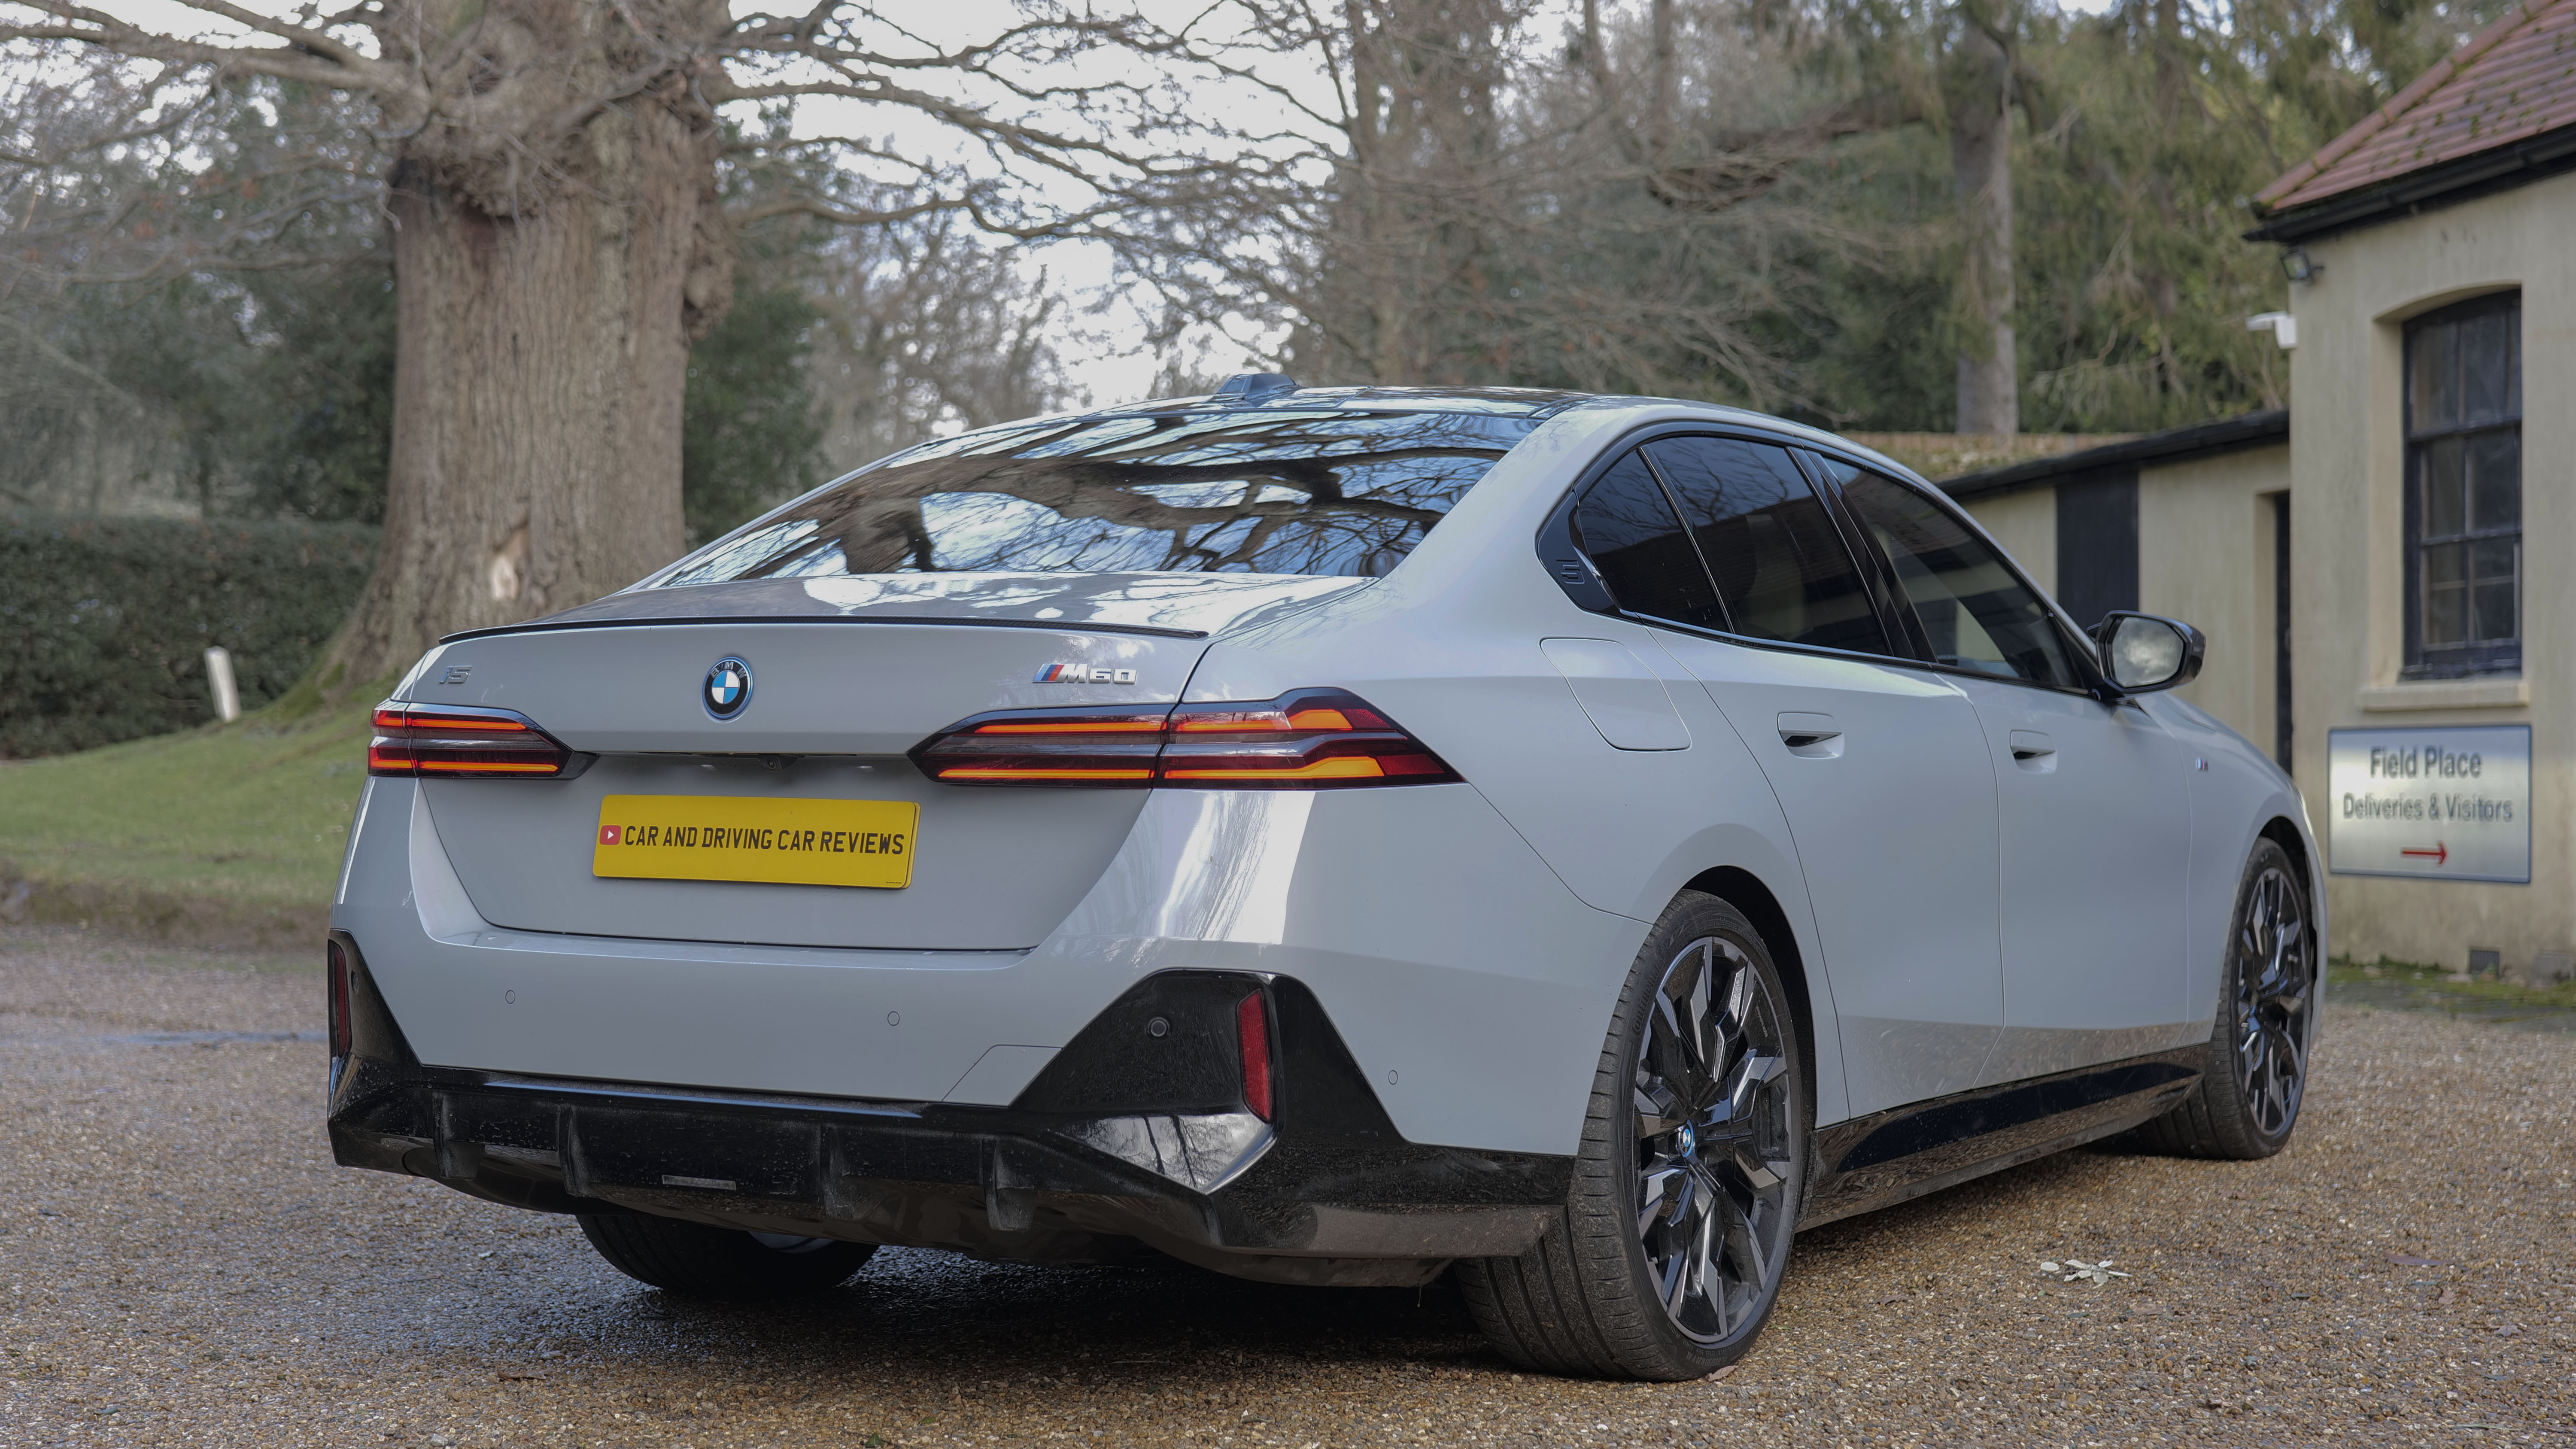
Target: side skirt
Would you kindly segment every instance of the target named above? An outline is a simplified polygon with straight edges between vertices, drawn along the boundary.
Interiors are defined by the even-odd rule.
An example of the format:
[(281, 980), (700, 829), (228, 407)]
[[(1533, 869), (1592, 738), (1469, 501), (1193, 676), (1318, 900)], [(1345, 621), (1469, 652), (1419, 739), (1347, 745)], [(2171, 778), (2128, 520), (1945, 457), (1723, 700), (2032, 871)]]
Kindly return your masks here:
[(1820, 1129), (1814, 1136), (1809, 1192), (1798, 1225), (1803, 1229), (1875, 1210), (2127, 1130), (2177, 1106), (2199, 1081), (2207, 1048), (2192, 1046), (1910, 1104)]

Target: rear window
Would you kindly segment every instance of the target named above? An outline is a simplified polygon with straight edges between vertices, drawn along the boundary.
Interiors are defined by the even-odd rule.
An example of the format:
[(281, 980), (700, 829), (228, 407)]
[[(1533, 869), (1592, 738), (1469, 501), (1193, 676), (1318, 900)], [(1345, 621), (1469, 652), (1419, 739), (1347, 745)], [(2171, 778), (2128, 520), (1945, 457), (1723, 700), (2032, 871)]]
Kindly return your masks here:
[(1541, 419), (1473, 411), (1368, 412), (1269, 408), (1084, 417), (990, 429), (924, 445), (817, 491), (685, 559), (657, 583), (670, 586), (750, 579), (961, 571), (1070, 573), (1142, 571), (1377, 576), (1389, 571)]

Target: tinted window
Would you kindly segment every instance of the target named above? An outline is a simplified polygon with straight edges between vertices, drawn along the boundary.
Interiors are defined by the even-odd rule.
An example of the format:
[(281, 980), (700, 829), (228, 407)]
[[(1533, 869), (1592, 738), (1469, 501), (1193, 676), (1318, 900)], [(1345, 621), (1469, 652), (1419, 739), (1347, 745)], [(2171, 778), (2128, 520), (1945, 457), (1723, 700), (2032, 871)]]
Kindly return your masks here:
[(2519, 351), (2519, 293), (2509, 293), (2448, 308), (2408, 324), (2409, 379), (2406, 414), (2411, 485), (2407, 502), (2410, 674), (2436, 677), (2511, 670), (2521, 667), (2520, 587), (2523, 556), (2521, 453), (2522, 384)]
[(665, 586), (741, 579), (945, 571), (1073, 572), (1156, 571), (1375, 576), (1391, 569), (1502, 456), (1541, 423), (1526, 404), (1515, 411), (1362, 412), (1330, 407), (1172, 411), (1045, 420), (982, 431), (922, 446), (799, 499), (738, 535), (710, 544), (660, 581)]
[(1890, 652), (1877, 612), (1828, 513), (1784, 449), (1741, 441), (1706, 437), (1660, 439), (1645, 448), (1670, 485), (1714, 575), (1733, 632), (1751, 637), (1871, 653)]
[(1893, 481), (1840, 464), (1829, 464), (1840, 478), (1845, 501), (1886, 552), (1930, 642), (1934, 657), (1946, 664), (2063, 687), (2076, 687), (2078, 680), (2051, 612), (2010, 570), (1992, 547), (1929, 499)]
[(1576, 541), (1597, 568), (1620, 607), (1636, 613), (1714, 629), (1727, 627), (1705, 572), (1666, 493), (1636, 451), (1621, 458), (1584, 493), (1573, 518)]

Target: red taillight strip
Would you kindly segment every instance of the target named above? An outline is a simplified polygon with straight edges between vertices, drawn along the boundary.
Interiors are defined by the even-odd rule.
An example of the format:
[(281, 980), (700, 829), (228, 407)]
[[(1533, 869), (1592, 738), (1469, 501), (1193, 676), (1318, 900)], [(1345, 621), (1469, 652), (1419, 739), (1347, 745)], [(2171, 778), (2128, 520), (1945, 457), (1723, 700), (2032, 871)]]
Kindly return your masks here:
[(1160, 733), (1165, 727), (1164, 721), (1159, 717), (1149, 720), (1105, 721), (1076, 721), (994, 722), (977, 726), (973, 733), (980, 735), (1076, 735), (1083, 734)]
[(1074, 708), (1016, 711), (973, 717), (921, 744), (912, 754), (917, 764), (934, 779), (961, 785), (1024, 785), (1070, 787), (1136, 787), (1150, 784), (1169, 714), (1168, 706), (1143, 709)]
[(368, 749), (369, 774), (394, 777), (553, 777), (562, 775), (576, 756), (523, 715), (507, 710), (467, 707), (412, 705), (389, 701), (373, 710), (372, 721), (377, 732)]
[(507, 735), (523, 735), (536, 733), (532, 724), (517, 715), (467, 715), (452, 710), (440, 711), (416, 706), (406, 716), (404, 727), (417, 731), (466, 731), (478, 734)]
[(1150, 780), (1154, 774), (1151, 768), (1118, 769), (1070, 769), (1039, 767), (949, 767), (940, 770), (936, 778), (953, 781), (1038, 781), (1043, 780), (1141, 783)]
[(1451, 782), (1460, 777), (1419, 741), (1356, 696), (1339, 689), (1307, 689), (1269, 701), (1187, 704), (1151, 714), (1064, 710), (1017, 711), (969, 718), (916, 747), (911, 757), (932, 778), (952, 784), (1143, 787), (1158, 784), (1191, 788), (1308, 789)]
[(1335, 756), (1292, 767), (1267, 767), (1261, 766), (1198, 768), (1165, 767), (1162, 778), (1172, 781), (1270, 781), (1383, 778), (1390, 774), (1377, 759), (1366, 756)]

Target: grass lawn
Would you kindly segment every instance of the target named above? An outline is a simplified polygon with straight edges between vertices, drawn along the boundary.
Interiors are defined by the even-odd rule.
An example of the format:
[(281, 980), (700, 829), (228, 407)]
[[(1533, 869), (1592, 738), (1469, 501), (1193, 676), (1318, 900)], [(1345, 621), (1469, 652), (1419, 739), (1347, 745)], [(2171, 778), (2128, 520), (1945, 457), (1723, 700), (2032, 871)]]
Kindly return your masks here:
[(93, 886), (132, 895), (221, 902), (232, 908), (326, 908), (363, 779), (367, 716), (360, 708), (281, 721), (273, 710), (232, 723), (65, 756), (0, 763), (0, 862), (46, 886)]
[(2366, 964), (2339, 957), (2329, 960), (2326, 994), (2329, 1000), (2391, 1009), (2425, 1011), (2507, 1025), (2576, 1033), (2576, 980), (2544, 988), (2492, 979), (2471, 979), (2430, 966), (2384, 960)]

